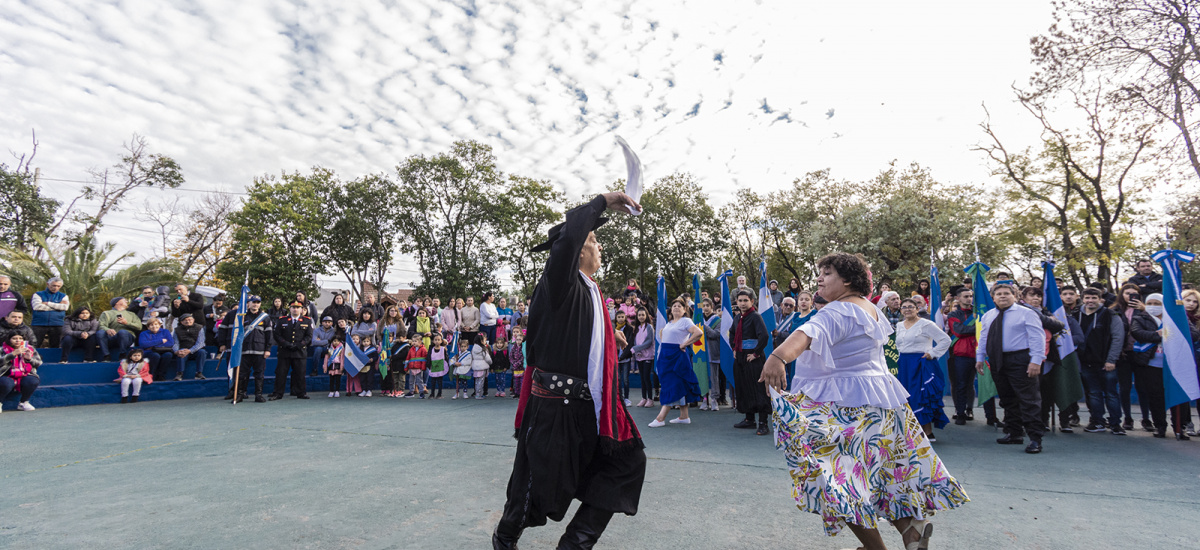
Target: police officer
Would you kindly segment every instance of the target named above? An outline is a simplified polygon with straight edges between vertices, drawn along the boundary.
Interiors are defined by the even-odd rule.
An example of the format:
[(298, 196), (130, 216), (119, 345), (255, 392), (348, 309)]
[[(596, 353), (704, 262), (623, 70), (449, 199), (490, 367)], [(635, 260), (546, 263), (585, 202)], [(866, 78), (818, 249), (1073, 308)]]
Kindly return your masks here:
[[(238, 374), (238, 394), (235, 402), (245, 400), (251, 369), (255, 377), (255, 403), (267, 402), (262, 393), (264, 379), (265, 361), (270, 355), (270, 348), (273, 342), (273, 324), (269, 318), (261, 318), (261, 297), (252, 295), (247, 298), (247, 309), (244, 319), (244, 325), (247, 331), (243, 342), (241, 364)], [(228, 347), (232, 346), (231, 335), (237, 313), (236, 308), (227, 313), (219, 331), (222, 352)], [(234, 395), (228, 395), (226, 399), (233, 399)]]
[(274, 389), (269, 399), (273, 401), (283, 398), (284, 384), (290, 369), (292, 377), (291, 393), (300, 399), (309, 399), (306, 392), (305, 365), (313, 333), (313, 319), (306, 315), (306, 305), (297, 300), (292, 302), (289, 307), (289, 314), (275, 321), (274, 339), (278, 349), (278, 360), (275, 375)]

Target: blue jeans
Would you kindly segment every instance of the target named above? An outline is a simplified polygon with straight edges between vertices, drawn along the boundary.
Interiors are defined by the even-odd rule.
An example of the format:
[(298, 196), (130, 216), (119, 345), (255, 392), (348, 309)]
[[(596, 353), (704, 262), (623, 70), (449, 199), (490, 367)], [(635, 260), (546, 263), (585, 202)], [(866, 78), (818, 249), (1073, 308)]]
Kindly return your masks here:
[(171, 359), (177, 358), (172, 351), (159, 352), (149, 349), (144, 349), (143, 353), (148, 362), (149, 368), (154, 381), (166, 380), (168, 369), (171, 364)]
[[(131, 347), (136, 339), (133, 333), (127, 330), (118, 330), (115, 335), (109, 335), (103, 331), (98, 334), (100, 338), (100, 346), (108, 351), (115, 352), (118, 356), (116, 360), (121, 359)], [(107, 358), (108, 354), (106, 351), (105, 355)]]
[(327, 348), (324, 346), (312, 346), (311, 348), (312, 354), (309, 360), (308, 375), (315, 375), (319, 373), (323, 361), (323, 357)]
[(486, 334), (489, 345), (494, 344), (496, 340), (497, 328), (496, 324), (489, 326), (481, 326), (481, 331)]
[(92, 334), (86, 339), (74, 337), (68, 334), (64, 334), (61, 340), (61, 357), (60, 362), (64, 363), (69, 362), (69, 356), (73, 349), (78, 347), (84, 350), (84, 361), (90, 361), (95, 359), (95, 352), (98, 348), (101, 359), (106, 359), (108, 356), (108, 349), (105, 341), (102, 335)]
[[(30, 375), (25, 376), (21, 379), (20, 398), (20, 402), (27, 402), (40, 384), (40, 378), (36, 375)], [(5, 400), (13, 391), (16, 384), (16, 380), (6, 375), (0, 375), (0, 401)]]
[(177, 366), (177, 376), (186, 377), (186, 367), (189, 362), (195, 363), (196, 368), (195, 373), (199, 375), (203, 374), (203, 369), (206, 359), (207, 352), (202, 349), (183, 357), (176, 356)]
[(1105, 371), (1102, 366), (1084, 365), (1081, 371), (1087, 390), (1087, 401), (1090, 417), (1089, 423), (1105, 425), (1103, 415), (1106, 407), (1109, 414), (1109, 426), (1121, 424), (1122, 416), (1122, 409), (1118, 391), (1118, 374), (1116, 370)]
[(629, 400), (629, 375), (633, 358), (618, 363), (617, 377), (618, 389), (618, 393), (621, 399)]

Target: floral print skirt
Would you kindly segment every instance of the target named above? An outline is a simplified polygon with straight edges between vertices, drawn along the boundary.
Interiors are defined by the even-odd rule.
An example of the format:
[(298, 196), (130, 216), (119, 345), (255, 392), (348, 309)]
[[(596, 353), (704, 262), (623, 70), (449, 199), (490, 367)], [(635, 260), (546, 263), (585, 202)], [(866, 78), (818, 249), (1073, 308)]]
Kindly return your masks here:
[(842, 407), (833, 402), (816, 402), (801, 394), (779, 394), (772, 389), (773, 422), (777, 449), (784, 451), (793, 484), (793, 495), (799, 509), (822, 515), (826, 535), (835, 536), (848, 523), (876, 529), (880, 517), (889, 521), (907, 517), (923, 521), (937, 510), (956, 508), (970, 500), (931, 447), (910, 407), (887, 409), (872, 406)]

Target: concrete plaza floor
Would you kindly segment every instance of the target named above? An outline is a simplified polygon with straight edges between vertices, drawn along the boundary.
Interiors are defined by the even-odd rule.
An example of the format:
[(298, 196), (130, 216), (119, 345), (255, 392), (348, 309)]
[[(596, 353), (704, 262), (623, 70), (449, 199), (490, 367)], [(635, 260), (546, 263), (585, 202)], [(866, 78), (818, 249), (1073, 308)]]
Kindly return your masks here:
[[(45, 409), (1, 414), (0, 548), (42, 549), (173, 548), (490, 548), (489, 536), (502, 507), (515, 444), (511, 436), (515, 400), (406, 400), (377, 398), (317, 398), (233, 405), (215, 398)], [(1042, 455), (1026, 456), (1020, 447), (995, 445), (996, 430), (978, 423), (941, 430), (935, 448), (974, 501), (960, 509), (937, 514), (932, 548), (974, 549), (1011, 548), (1200, 548), (1200, 441), (1159, 440), (1140, 430), (1126, 437), (1082, 433), (1048, 435)], [(719, 549), (764, 548), (833, 549), (856, 546), (849, 531), (833, 539), (823, 536), (819, 517), (795, 509), (783, 460), (768, 438), (731, 428), (739, 416), (725, 409), (718, 413), (695, 411), (693, 425), (643, 429), (649, 461), (639, 515), (615, 517), (598, 548), (629, 549), (688, 548)], [(527, 531), (522, 549), (553, 548), (563, 523)], [(643, 427), (658, 409), (635, 409), (635, 417)], [(884, 534), (891, 548), (902, 548), (894, 531)]]

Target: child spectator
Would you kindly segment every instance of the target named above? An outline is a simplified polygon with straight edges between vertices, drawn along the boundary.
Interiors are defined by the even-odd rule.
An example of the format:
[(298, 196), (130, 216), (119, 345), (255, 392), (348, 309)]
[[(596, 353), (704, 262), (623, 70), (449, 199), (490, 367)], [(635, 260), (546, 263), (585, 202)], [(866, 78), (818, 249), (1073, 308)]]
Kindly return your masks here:
[(405, 383), (406, 377), (406, 363), (408, 352), (411, 346), (410, 340), (405, 337), (394, 342), (388, 362), (388, 373), (384, 382), (386, 390), (383, 395), (397, 398), (404, 397), (406, 389)]
[(511, 342), (508, 349), (508, 358), (512, 373), (512, 398), (517, 398), (520, 396), (525, 368), (524, 351), (523, 340), (524, 336), (524, 332), (518, 328), (514, 328)]
[(371, 387), (372, 389), (376, 370), (378, 370), (380, 358), (379, 350), (373, 343), (372, 337), (361, 337), (362, 344), (361, 349), (368, 356), (369, 360), (357, 377), (362, 391), (359, 395), (361, 397), (372, 397)]
[(476, 399), (484, 399), (486, 382), (492, 361), (486, 334), (480, 333), (476, 335), (474, 343), (470, 348), (470, 354), (469, 359), (471, 366), (475, 389), (474, 395)]
[[(120, 382), (121, 394), (120, 403), (125, 404), (130, 402), (137, 403), (140, 395), (140, 390), (143, 383), (149, 384), (153, 382), (149, 361), (145, 356), (142, 349), (132, 347), (118, 366), (118, 373)], [(132, 397), (129, 396), (132, 386)]]
[(329, 385), (330, 391), (328, 397), (340, 397), (340, 391), (337, 390), (340, 387), (341, 377), (344, 372), (343, 366), (344, 356), (342, 352), (343, 341), (340, 338), (334, 337), (329, 342), (329, 348), (322, 367), (322, 371), (329, 375)]
[(4, 400), (12, 393), (20, 393), (20, 400), (17, 410), (28, 411), (36, 410), (28, 401), (40, 383), (36, 368), (42, 364), (40, 356), (34, 346), (25, 341), (25, 336), (18, 332), (12, 332), (0, 348), (3, 355), (0, 359), (0, 401)]
[(491, 371), (494, 377), (494, 381), (496, 390), (496, 397), (505, 397), (505, 388), (508, 388), (508, 373), (510, 368), (510, 364), (508, 356), (508, 346), (502, 332), (497, 332), (497, 340), (493, 346), (492, 355)]
[[(408, 380), (406, 384), (410, 389), (406, 396), (411, 397), (415, 395), (423, 400), (427, 391), (427, 385), (425, 379), (428, 357), (428, 352), (426, 347), (422, 345), (422, 339), (420, 335), (414, 334), (410, 341), (405, 364), (405, 368), (408, 375)], [(426, 312), (422, 308), (418, 313), (418, 321), (420, 318), (420, 314)]]
[(421, 338), (420, 346), (426, 348), (431, 344), (431, 337), (433, 332), (432, 319), (429, 315), (427, 309), (423, 307), (416, 310), (415, 321), (408, 333), (408, 337), (417, 336)]
[(444, 378), (448, 371), (449, 363), (447, 360), (448, 348), (445, 347), (443, 338), (440, 332), (435, 332), (432, 337), (431, 344), (429, 351), (429, 362), (428, 375), (430, 380), (429, 385), (430, 399), (441, 399), (444, 382)]

